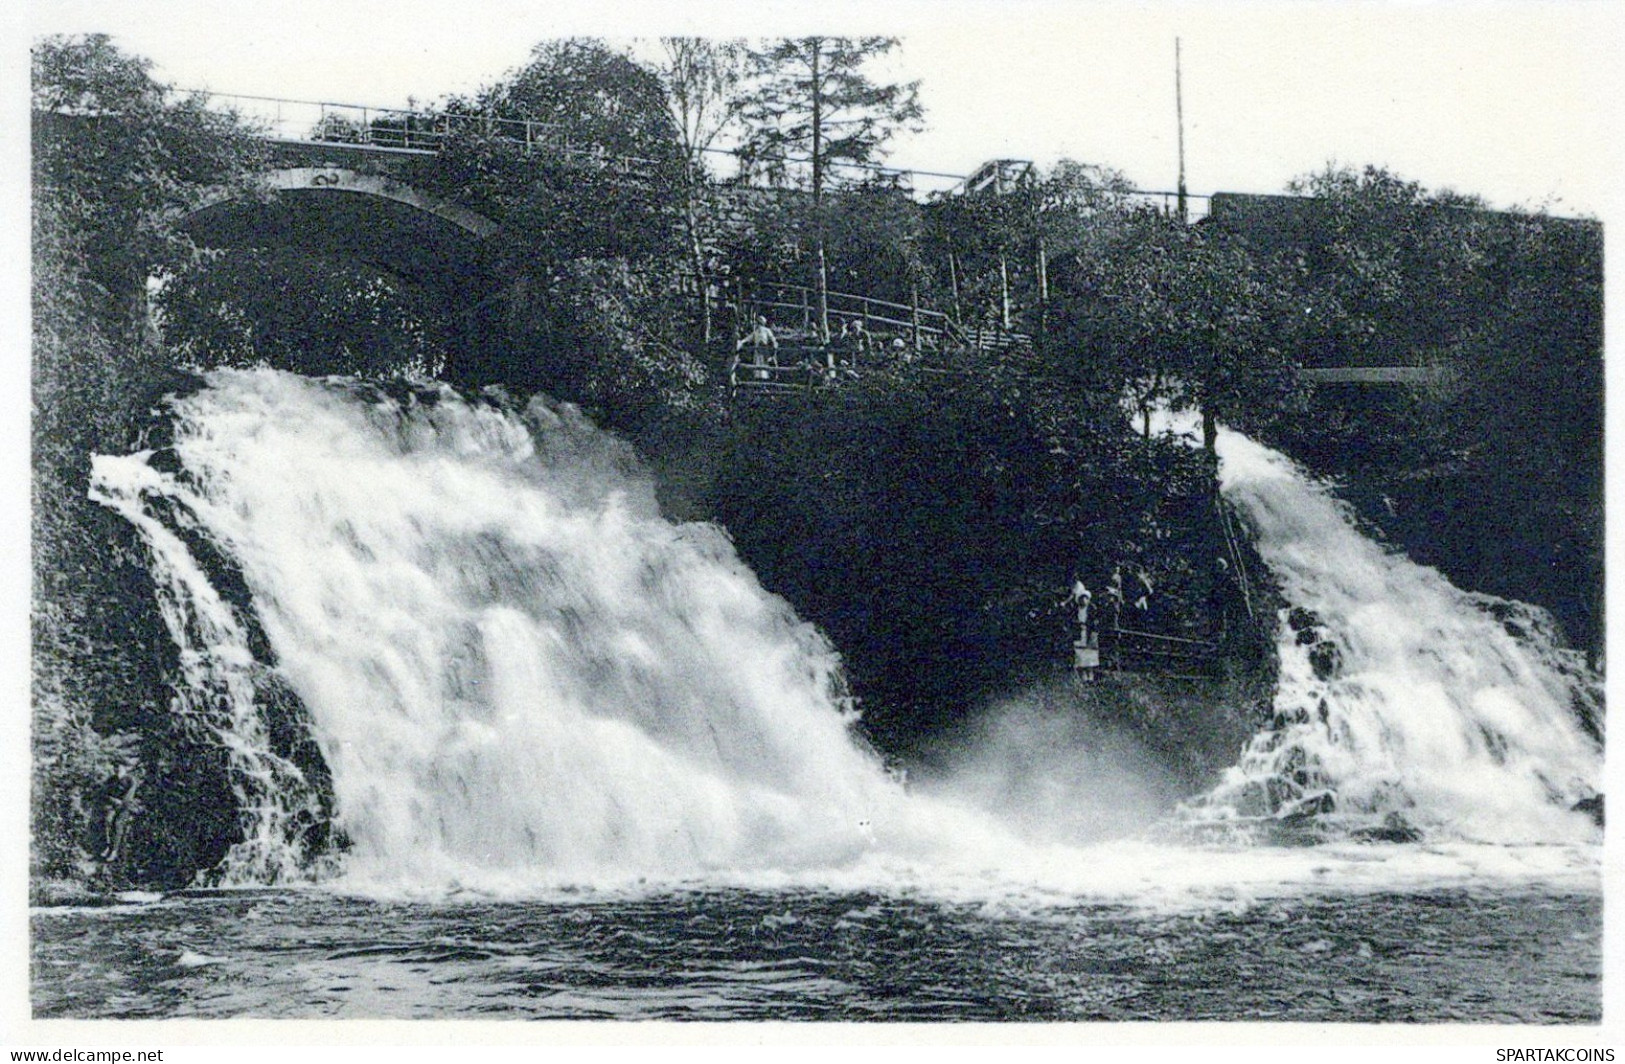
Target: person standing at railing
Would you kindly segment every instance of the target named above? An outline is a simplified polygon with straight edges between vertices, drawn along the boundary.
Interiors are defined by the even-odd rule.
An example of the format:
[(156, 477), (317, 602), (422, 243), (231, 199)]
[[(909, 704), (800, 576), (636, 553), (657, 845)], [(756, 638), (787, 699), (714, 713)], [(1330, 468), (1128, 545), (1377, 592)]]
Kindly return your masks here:
[(1093, 679), (1095, 670), (1101, 665), (1098, 635), (1092, 623), (1091, 612), (1092, 593), (1079, 578), (1074, 583), (1067, 600), (1076, 606), (1078, 634), (1074, 644), (1074, 665), (1084, 679)]
[(1114, 631), (1120, 627), (1121, 613), (1124, 603), (1124, 585), (1121, 565), (1115, 565), (1105, 589), (1105, 593), (1110, 614), (1110, 620), (1109, 627)]
[(767, 367), (771, 366), (777, 368), (778, 341), (772, 328), (768, 325), (764, 316), (758, 315), (750, 333), (741, 339), (736, 347), (736, 352), (749, 346), (751, 350), (751, 363), (755, 368), (753, 375), (757, 380), (767, 380), (770, 375)]
[(843, 378), (855, 378), (856, 374), (855, 370), (861, 327), (854, 331), (855, 322), (843, 318), (838, 333), (825, 348), (825, 377), (831, 381)]
[(873, 345), (873, 339), (865, 328), (863, 318), (852, 319), (851, 345), (853, 354), (853, 364), (857, 365), (860, 360), (865, 358), (872, 353)]

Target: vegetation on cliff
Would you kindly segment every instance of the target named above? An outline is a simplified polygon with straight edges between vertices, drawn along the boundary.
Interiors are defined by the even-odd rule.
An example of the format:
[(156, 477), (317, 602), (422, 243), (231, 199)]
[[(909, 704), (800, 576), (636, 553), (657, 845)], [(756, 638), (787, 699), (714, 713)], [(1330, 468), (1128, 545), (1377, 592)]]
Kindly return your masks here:
[[(144, 559), (127, 525), (87, 497), (91, 455), (132, 449), (149, 407), (177, 380), (174, 359), (154, 337), (146, 310), (146, 280), (166, 264), (188, 259), (195, 251), (167, 219), (207, 187), (248, 182), (258, 146), (235, 121), (192, 98), (176, 98), (151, 78), (147, 63), (119, 52), (102, 36), (42, 41), (34, 50), (32, 467), (33, 635), (33, 879), (175, 880), (208, 859), (203, 838), (231, 834), (234, 821), (219, 759), (167, 713), (169, 643), (152, 610)], [(146, 842), (111, 855), (116, 810), (146, 826)]]
[(1293, 190), (1309, 196), (1270, 236), (1252, 240), (1252, 252), (1292, 281), (1288, 291), (1315, 312), (1298, 355), (1306, 365), (1431, 365), (1441, 372), (1433, 386), (1421, 389), (1358, 389), (1323, 384), (1311, 392), (1304, 414), (1258, 426), (1262, 435), (1321, 473), (1340, 479), (1364, 516), (1419, 561), (1437, 566), (1460, 585), (1552, 609), (1572, 643), (1599, 656), (1603, 631), (1603, 438), (1602, 227), (1595, 222), (1524, 211), (1492, 212), (1472, 197), (1426, 189), (1380, 169), (1331, 169), (1303, 178)]

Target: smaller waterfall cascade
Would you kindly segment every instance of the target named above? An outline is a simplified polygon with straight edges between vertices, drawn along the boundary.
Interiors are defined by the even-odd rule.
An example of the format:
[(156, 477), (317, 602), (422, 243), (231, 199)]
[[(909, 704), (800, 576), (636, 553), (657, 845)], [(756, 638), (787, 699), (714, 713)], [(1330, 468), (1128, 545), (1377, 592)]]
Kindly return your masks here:
[(229, 882), (271, 883), (308, 878), (316, 869), (305, 841), (314, 832), (326, 830), (328, 813), (314, 784), (296, 764), (273, 751), (264, 709), (277, 700), (277, 680), (253, 654), (248, 620), (222, 596), (181, 535), (204, 535), (198, 511), (189, 505), (174, 478), (148, 465), (150, 451), (123, 458), (95, 457), (92, 470), (91, 497), (118, 512), (133, 524), (150, 548), (150, 567), (161, 615), (178, 652), (179, 674), (174, 680), (171, 710), (197, 739), (225, 751), (228, 779), (237, 803), (242, 836), (209, 878)]
[(1601, 686), (1576, 652), (1559, 647), (1548, 616), (1534, 607), (1461, 591), (1435, 572), (1361, 535), (1347, 509), (1284, 457), (1232, 431), (1220, 432), (1221, 488), (1251, 526), (1256, 545), (1290, 607), (1279, 630), (1280, 672), (1272, 726), (1253, 739), (1219, 788), (1189, 810), (1198, 818), (1312, 822), (1323, 829), (1372, 832), (1379, 837), (1446, 837), (1491, 842), (1573, 841), (1591, 836), (1593, 824), (1572, 807), (1596, 796), (1601, 774), (1600, 722)]

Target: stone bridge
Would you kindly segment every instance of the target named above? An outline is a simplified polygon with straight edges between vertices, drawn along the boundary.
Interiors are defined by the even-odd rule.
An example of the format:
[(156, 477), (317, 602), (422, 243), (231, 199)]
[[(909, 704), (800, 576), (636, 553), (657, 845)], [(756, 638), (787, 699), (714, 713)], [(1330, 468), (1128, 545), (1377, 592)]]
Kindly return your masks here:
[(429, 289), (487, 290), (497, 272), (489, 244), (500, 228), (492, 219), (424, 193), (394, 176), (337, 166), (329, 159), (320, 165), (290, 166), (264, 173), (263, 186), (272, 194), (264, 198), (224, 192), (206, 199), (183, 218), (183, 227), (200, 245), (211, 247), (297, 247), (374, 266)]

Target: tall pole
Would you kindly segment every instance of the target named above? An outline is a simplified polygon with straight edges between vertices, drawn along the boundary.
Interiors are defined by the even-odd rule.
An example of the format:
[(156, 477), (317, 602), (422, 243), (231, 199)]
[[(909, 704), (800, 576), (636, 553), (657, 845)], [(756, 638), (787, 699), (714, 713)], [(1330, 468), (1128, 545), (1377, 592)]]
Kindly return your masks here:
[(1182, 224), (1188, 223), (1187, 191), (1186, 184), (1184, 130), (1182, 99), (1182, 82), (1180, 38), (1176, 37), (1176, 115), (1178, 127), (1178, 178), (1177, 191), (1179, 216)]
[(826, 228), (823, 207), (823, 186), (825, 178), (823, 154), (823, 98), (824, 88), (820, 67), (823, 37), (808, 38), (811, 96), (812, 186), (815, 222), (817, 321), (818, 342), (827, 345), (830, 341), (828, 309), (828, 272), (826, 248)]

